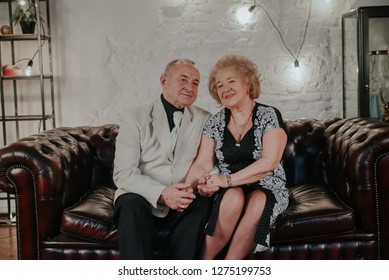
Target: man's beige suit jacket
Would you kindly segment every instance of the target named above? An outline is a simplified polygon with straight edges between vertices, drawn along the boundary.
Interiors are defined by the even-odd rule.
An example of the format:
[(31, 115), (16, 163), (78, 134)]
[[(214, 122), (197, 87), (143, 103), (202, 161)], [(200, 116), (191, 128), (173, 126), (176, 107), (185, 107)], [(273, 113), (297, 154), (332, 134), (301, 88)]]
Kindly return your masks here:
[(115, 194), (115, 199), (124, 193), (131, 192), (143, 196), (150, 204), (154, 215), (162, 217), (167, 215), (169, 209), (157, 205), (157, 201), (165, 187), (174, 183), (184, 182), (188, 171), (197, 154), (201, 138), (203, 127), (211, 113), (195, 106), (185, 107), (174, 155), (171, 149), (171, 141), (169, 125), (166, 113), (160, 98), (158, 98), (155, 102), (131, 108), (122, 114), (118, 135), (116, 139), (116, 149), (114, 163), (114, 181), (118, 189)]

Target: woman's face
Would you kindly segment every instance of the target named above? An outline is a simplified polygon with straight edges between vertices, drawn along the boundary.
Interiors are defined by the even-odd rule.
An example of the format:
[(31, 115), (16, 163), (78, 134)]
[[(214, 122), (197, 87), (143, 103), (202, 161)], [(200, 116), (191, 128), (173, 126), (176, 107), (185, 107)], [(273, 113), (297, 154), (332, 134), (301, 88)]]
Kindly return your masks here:
[(218, 96), (223, 106), (230, 108), (235, 108), (240, 106), (244, 104), (250, 97), (248, 93), (248, 84), (244, 80), (233, 67), (226, 67), (228, 68), (223, 68), (218, 71), (215, 76), (215, 82)]

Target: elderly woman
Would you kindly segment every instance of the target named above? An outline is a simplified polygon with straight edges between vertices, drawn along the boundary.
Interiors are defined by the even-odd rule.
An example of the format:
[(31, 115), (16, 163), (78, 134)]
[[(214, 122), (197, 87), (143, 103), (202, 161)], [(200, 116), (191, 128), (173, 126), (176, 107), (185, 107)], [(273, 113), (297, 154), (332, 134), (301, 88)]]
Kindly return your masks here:
[[(280, 213), (288, 207), (289, 196), (286, 186), (286, 179), (281, 160), (287, 139), (283, 126), (283, 121), (280, 112), (274, 107), (255, 102), (259, 95), (259, 77), (257, 66), (247, 58), (241, 56), (229, 55), (221, 58), (211, 71), (208, 85), (211, 96), (220, 104), (225, 107), (209, 119), (205, 126), (198, 154), (188, 174), (187, 180), (202, 196), (214, 196), (214, 202), (210, 217), (205, 229), (206, 236), (205, 243), (204, 259), (214, 259), (225, 246), (229, 244), (225, 259), (243, 259), (248, 253), (266, 250), (270, 243), (270, 227)], [(210, 172), (215, 168), (219, 172)]]

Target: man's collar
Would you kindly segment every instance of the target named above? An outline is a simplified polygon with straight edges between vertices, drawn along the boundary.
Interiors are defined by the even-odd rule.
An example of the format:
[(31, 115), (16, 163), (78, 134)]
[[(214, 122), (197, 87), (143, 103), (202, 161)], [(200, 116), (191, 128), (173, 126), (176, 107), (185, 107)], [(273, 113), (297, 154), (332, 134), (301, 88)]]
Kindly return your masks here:
[(175, 111), (179, 111), (184, 112), (184, 108), (180, 109), (177, 108), (166, 100), (163, 95), (162, 93), (161, 95), (161, 100), (163, 105), (166, 112), (167, 117), (169, 124), (170, 129), (171, 131), (174, 126), (173, 117), (173, 115)]
[(168, 114), (168, 112), (171, 112), (172, 114), (176, 111), (180, 111), (183, 112), (184, 110), (184, 108), (179, 109), (169, 102), (164, 98), (163, 94), (161, 94), (161, 99), (164, 107)]

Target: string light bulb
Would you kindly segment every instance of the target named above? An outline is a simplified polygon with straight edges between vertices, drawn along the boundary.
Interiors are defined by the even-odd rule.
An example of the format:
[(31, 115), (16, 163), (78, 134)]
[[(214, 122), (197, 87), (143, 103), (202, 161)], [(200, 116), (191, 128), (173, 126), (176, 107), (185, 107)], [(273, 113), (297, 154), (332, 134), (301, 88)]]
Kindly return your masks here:
[(26, 76), (31, 76), (32, 74), (32, 68), (33, 62), (34, 61), (30, 60), (29, 61), (25, 70), (25, 72), (24, 70)]

